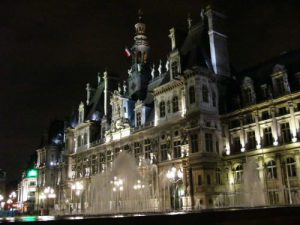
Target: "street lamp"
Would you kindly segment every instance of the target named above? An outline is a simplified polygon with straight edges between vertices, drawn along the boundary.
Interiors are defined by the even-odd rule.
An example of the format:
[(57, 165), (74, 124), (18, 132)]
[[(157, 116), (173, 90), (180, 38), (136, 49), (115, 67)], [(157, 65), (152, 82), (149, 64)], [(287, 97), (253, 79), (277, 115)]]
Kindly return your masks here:
[(46, 210), (48, 214), (49, 208), (49, 202), (47, 202), (51, 199), (55, 199), (56, 197), (56, 195), (54, 189), (48, 186), (48, 187), (45, 188), (42, 193), (40, 197), (42, 199), (46, 201)]
[[(74, 191), (76, 196), (78, 197), (76, 198), (80, 198), (80, 206), (81, 204), (81, 193), (84, 187), (83, 186), (82, 182), (76, 181), (75, 183), (71, 185), (71, 195), (73, 190)], [(79, 202), (77, 202), (76, 207), (77, 213), (79, 210)], [(71, 198), (72, 200), (72, 197)]]
[(110, 182), (113, 186), (112, 190), (114, 191), (112, 192), (118, 192), (117, 198), (116, 201), (116, 208), (119, 209), (120, 205), (121, 193), (124, 189), (124, 185), (123, 187), (124, 182), (123, 179), (117, 178), (119, 177), (114, 176), (113, 180)]
[(175, 185), (175, 187), (173, 193), (173, 206), (175, 210), (176, 207), (176, 192), (177, 184), (181, 179), (182, 181), (183, 175), (183, 173), (181, 169), (178, 169), (174, 166), (172, 166), (172, 168), (168, 170), (166, 176), (169, 180), (169, 181)]

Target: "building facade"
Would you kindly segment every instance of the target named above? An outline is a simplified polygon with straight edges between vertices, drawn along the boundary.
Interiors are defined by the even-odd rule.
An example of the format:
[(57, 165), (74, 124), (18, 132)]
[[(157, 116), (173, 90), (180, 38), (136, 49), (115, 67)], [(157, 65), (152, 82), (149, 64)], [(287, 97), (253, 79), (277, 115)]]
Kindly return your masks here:
[[(86, 84), (86, 101), (80, 103), (78, 110), (65, 130), (65, 149), (62, 153), (61, 169), (57, 170), (61, 177), (60, 182), (51, 184), (60, 197), (54, 200), (55, 207), (59, 213), (102, 213), (144, 211), (186, 210), (216, 207), (249, 206), (280, 204), (299, 204), (299, 180), (300, 176), (299, 145), (299, 131), (300, 83), (291, 85), (291, 81), (299, 82), (299, 72), (296, 65), (297, 61), (289, 62), (282, 57), (254, 69), (238, 74), (231, 74), (227, 46), (227, 37), (223, 30), (225, 16), (207, 7), (201, 14), (200, 22), (193, 25), (189, 17), (187, 32), (174, 28), (170, 29), (171, 50), (165, 63), (160, 62), (156, 65), (151, 60), (150, 46), (146, 33), (146, 28), (141, 13), (135, 26), (134, 44), (128, 52), (133, 61), (128, 71), (128, 79), (120, 83), (107, 71), (99, 75), (96, 87)], [(42, 150), (38, 150), (38, 154), (44, 154)], [(41, 175), (41, 180), (48, 180)]]

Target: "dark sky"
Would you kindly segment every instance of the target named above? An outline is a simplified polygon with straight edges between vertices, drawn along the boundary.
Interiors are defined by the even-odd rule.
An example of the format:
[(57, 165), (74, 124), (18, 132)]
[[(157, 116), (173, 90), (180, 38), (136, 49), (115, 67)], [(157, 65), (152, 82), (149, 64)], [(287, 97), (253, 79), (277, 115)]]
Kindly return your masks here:
[[(191, 13), (194, 22), (199, 21), (200, 9), (212, 1), (190, 0), (192, 1), (176, 0), (123, 1), (115, 0), (53, 0), (49, 1), (35, 0), (0, 0), (0, 99), (1, 103), (0, 112), (0, 167), (7, 171), (9, 180), (19, 178), (25, 163), (33, 152), (38, 148), (41, 137), (51, 120), (58, 119), (63, 119), (71, 113), (72, 108), (77, 107), (81, 100), (85, 99), (85, 86), (87, 82), (95, 84), (98, 71), (103, 72), (106, 67), (111, 71), (118, 73), (121, 77), (126, 77), (130, 62), (128, 58), (124, 57), (123, 50), (126, 45), (131, 46), (134, 33), (134, 25), (137, 20), (137, 12), (139, 8), (143, 10), (154, 61), (158, 62), (160, 58), (164, 61), (170, 49), (170, 42), (168, 36), (169, 29), (173, 26), (185, 28), (187, 14)], [(212, 3), (220, 9), (228, 16), (227, 25), (229, 48), (232, 65), (238, 70), (251, 66), (287, 51), (300, 48), (300, 4), (291, 0), (280, 1), (246, 0), (216, 1)]]

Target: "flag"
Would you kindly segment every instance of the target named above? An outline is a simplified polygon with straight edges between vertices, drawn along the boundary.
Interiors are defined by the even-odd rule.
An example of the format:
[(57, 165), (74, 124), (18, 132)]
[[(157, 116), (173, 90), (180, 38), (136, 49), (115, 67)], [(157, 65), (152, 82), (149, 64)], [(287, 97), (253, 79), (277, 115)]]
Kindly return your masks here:
[(126, 46), (125, 48), (125, 53), (127, 57), (130, 57), (131, 56), (131, 52), (130, 51)]

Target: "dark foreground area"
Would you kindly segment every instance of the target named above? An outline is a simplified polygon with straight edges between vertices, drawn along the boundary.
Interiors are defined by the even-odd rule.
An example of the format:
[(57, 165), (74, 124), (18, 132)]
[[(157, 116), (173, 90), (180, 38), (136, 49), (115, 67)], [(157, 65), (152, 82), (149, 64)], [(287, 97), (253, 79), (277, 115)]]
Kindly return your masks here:
[(300, 206), (293, 207), (285, 207), (263, 208), (248, 208), (213, 210), (208, 210), (197, 212), (182, 213), (178, 212), (161, 214), (151, 214), (147, 215), (143, 214), (113, 215), (109, 216), (89, 217), (72, 216), (60, 217), (38, 217), (32, 216), (16, 218), (2, 218), (0, 221), (1, 224), (8, 224), (12, 222), (15, 224), (23, 224), (28, 222), (30, 225), (39, 224), (49, 224), (66, 225), (70, 224), (74, 225), (78, 224), (91, 225), (136, 225), (183, 225), (187, 224), (214, 225), (261, 225), (265, 225), (269, 224), (276, 225), (281, 225), (300, 224)]

